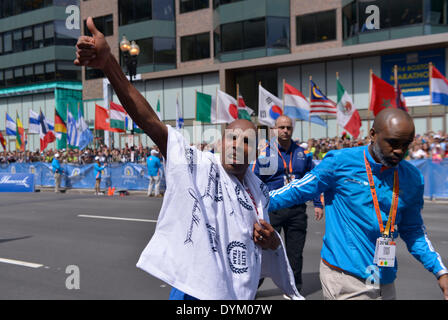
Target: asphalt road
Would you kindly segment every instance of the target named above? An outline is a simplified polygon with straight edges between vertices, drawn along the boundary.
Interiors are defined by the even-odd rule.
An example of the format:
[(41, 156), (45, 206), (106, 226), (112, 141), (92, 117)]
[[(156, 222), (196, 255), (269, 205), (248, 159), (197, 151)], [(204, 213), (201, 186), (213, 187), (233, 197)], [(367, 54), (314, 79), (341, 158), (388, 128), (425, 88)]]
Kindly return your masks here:
[[(0, 299), (150, 299), (167, 299), (171, 288), (161, 281), (136, 268), (137, 260), (155, 230), (155, 224), (161, 205), (161, 199), (148, 198), (143, 195), (133, 195), (126, 197), (96, 197), (90, 194), (56, 194), (49, 192), (28, 194), (0, 194)], [(441, 299), (442, 295), (434, 277), (408, 253), (404, 243), (400, 240), (398, 244), (399, 271), (396, 285), (398, 299)], [(312, 210), (309, 210), (308, 236), (304, 252), (303, 293), (310, 300), (322, 300), (322, 294), (318, 271), (324, 224), (313, 220)], [(430, 239), (446, 264), (448, 255), (448, 204), (426, 203), (423, 214)], [(257, 299), (282, 299), (281, 293), (268, 278), (259, 290)]]

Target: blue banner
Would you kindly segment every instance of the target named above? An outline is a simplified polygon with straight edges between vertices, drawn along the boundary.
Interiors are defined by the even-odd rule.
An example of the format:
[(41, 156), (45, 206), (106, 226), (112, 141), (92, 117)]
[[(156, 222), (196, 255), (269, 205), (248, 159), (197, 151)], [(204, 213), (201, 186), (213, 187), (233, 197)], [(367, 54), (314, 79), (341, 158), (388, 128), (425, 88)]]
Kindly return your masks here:
[(412, 99), (405, 100), (412, 105), (418, 105), (420, 100), (422, 106), (423, 105), (429, 104), (429, 98), (428, 101), (417, 97), (425, 96), (429, 96), (429, 62), (432, 62), (439, 71), (443, 74), (445, 74), (445, 48), (438, 49), (428, 50), (387, 55), (381, 56), (381, 78), (385, 81), (393, 85), (394, 85), (394, 66), (397, 65), (398, 73), (398, 82), (405, 98), (414, 98)]
[(34, 175), (26, 173), (27, 174), (19, 173), (0, 173), (0, 192), (34, 192)]
[[(146, 165), (142, 164), (126, 163), (115, 163), (106, 165), (102, 175), (101, 188), (115, 187), (116, 192), (121, 189), (128, 190), (147, 190), (149, 181)], [(432, 198), (448, 198), (448, 158), (439, 163), (429, 159), (408, 161), (420, 170), (424, 178), (425, 184), (424, 196)], [(22, 181), (26, 177), (34, 177), (32, 185), (34, 191), (34, 185), (50, 187), (54, 187), (54, 176), (50, 163), (37, 162), (35, 163), (13, 163), (8, 165), (4, 164), (0, 165), (0, 180), (4, 176), (15, 176), (8, 181)], [(63, 164), (62, 166), (64, 173), (61, 183), (61, 187), (81, 189), (93, 189), (95, 184), (93, 164), (81, 165)], [(8, 189), (8, 192), (19, 192), (8, 188), (13, 188), (11, 183), (9, 183), (5, 180), (3, 187)], [(164, 178), (162, 179), (161, 190), (165, 190)], [(315, 161), (316, 166), (320, 161)]]

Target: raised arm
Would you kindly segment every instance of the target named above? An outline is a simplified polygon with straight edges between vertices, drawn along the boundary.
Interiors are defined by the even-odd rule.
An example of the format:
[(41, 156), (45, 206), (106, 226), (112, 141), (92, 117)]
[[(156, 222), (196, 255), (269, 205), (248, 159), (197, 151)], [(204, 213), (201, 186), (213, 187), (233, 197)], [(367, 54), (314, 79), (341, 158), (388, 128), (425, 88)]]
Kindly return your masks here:
[(87, 18), (87, 27), (94, 37), (82, 36), (79, 38), (76, 46), (77, 50), (76, 57), (74, 64), (78, 66), (85, 66), (102, 70), (110, 82), (121, 103), (133, 120), (156, 144), (159, 148), (163, 156), (166, 157), (168, 131), (166, 126), (160, 120), (150, 105), (140, 93), (130, 82), (126, 77), (116, 59), (112, 54), (109, 46), (104, 36), (95, 26), (91, 17)]

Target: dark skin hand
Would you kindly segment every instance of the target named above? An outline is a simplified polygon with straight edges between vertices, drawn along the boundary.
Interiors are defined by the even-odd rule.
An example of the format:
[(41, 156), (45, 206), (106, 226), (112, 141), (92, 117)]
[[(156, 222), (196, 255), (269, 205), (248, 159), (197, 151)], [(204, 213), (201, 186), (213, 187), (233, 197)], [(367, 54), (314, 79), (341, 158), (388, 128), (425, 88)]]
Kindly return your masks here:
[(260, 218), (260, 224), (256, 223), (254, 225), (254, 234), (253, 236), (255, 244), (259, 245), (263, 249), (268, 249), (275, 250), (279, 247), (280, 243), (280, 239), (278, 238), (277, 234), (271, 225), (264, 220)]

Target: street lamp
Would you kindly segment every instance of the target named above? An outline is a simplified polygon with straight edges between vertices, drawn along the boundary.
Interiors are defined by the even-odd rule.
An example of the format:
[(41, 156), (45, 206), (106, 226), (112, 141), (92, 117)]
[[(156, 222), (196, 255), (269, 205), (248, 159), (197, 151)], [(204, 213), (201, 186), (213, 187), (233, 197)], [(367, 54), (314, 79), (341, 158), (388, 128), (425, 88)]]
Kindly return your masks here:
[(129, 40), (123, 35), (122, 41), (120, 43), (120, 49), (122, 53), (124, 58), (124, 62), (127, 68), (131, 83), (132, 83), (137, 73), (137, 59), (140, 52), (140, 48), (139, 47), (136, 43), (135, 41), (129, 42)]

